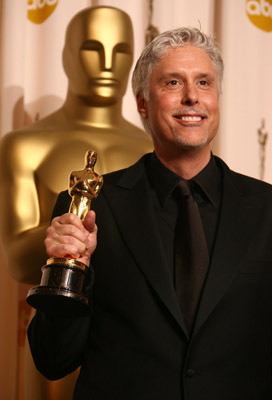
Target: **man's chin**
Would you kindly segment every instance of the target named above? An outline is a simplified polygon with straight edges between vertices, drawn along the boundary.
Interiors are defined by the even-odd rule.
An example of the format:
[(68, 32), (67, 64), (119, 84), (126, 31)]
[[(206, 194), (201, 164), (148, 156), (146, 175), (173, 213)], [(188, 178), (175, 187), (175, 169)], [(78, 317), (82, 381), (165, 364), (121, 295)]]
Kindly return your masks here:
[(190, 138), (186, 138), (179, 136), (177, 136), (176, 139), (177, 144), (182, 148), (187, 150), (191, 150), (198, 149), (205, 147), (208, 143), (208, 139), (205, 137), (201, 139), (197, 138), (196, 139)]

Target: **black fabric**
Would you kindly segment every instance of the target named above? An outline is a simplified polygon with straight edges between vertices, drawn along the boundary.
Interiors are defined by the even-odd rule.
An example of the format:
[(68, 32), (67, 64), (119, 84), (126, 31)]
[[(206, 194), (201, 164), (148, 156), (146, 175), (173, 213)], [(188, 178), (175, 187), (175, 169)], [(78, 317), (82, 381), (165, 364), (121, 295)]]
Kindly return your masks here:
[(209, 256), (206, 241), (198, 206), (192, 195), (190, 187), (190, 182), (184, 180), (180, 180), (177, 185), (175, 190), (179, 209), (175, 233), (175, 287), (179, 303), (187, 330), (190, 334), (199, 302), (200, 297), (207, 273), (209, 265)]
[[(98, 228), (98, 245), (91, 261), (95, 271), (95, 279), (91, 298), (93, 313), (87, 320), (50, 320), (48, 316), (37, 313), (28, 330), (31, 351), (37, 367), (43, 374), (51, 379), (56, 379), (67, 374), (79, 365), (81, 369), (74, 394), (74, 400), (219, 400), (272, 400), (271, 340), (272, 324), (271, 314), (272, 304), (272, 186), (233, 172), (219, 159), (214, 159), (222, 174), (222, 198), (218, 221), (218, 227), (208, 274), (197, 313), (192, 333), (189, 338), (179, 307), (171, 273), (169, 269), (160, 237), (149, 189), (150, 183), (145, 172), (151, 155), (147, 155), (134, 165), (126, 170), (106, 175), (101, 193), (94, 204)], [(65, 212), (69, 196), (67, 192), (59, 196), (57, 209), (59, 213)]]
[[(156, 219), (160, 235), (161, 242), (163, 246), (170, 270), (174, 277), (174, 250), (173, 246), (175, 229), (178, 212), (178, 207), (173, 192), (177, 184), (181, 177), (176, 174), (164, 166), (157, 157), (154, 151), (150, 156), (146, 164), (147, 175), (150, 183), (149, 190)], [(211, 259), (213, 250), (220, 210), (222, 190), (222, 179), (221, 172), (216, 163), (212, 153), (210, 160), (204, 169), (191, 180), (194, 187), (193, 196), (198, 205), (205, 235), (210, 258)]]

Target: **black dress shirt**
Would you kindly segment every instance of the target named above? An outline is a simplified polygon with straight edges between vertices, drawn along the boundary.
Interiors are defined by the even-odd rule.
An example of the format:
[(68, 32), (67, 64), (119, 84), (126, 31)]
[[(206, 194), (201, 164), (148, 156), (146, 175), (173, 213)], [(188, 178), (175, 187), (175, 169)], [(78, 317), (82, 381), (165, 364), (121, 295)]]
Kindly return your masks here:
[[(162, 244), (170, 269), (173, 273), (173, 265), (174, 235), (176, 222), (178, 211), (178, 207), (174, 192), (176, 186), (181, 177), (170, 170), (161, 163), (154, 152), (151, 156), (147, 164), (147, 174), (150, 182), (152, 202), (161, 238)], [(193, 196), (197, 202), (200, 212), (210, 258), (211, 260), (220, 208), (221, 196), (221, 174), (219, 169), (212, 154), (211, 159), (205, 168), (198, 174), (190, 180), (193, 192)]]

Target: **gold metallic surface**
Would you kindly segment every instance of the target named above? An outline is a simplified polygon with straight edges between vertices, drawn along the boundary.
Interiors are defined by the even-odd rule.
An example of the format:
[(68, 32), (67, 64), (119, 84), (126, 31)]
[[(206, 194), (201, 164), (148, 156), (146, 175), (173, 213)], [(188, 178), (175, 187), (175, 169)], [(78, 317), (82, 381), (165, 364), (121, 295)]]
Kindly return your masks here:
[(59, 257), (52, 257), (47, 260), (46, 265), (56, 264), (60, 264), (73, 267), (74, 266), (85, 271), (89, 268), (87, 265), (77, 260), (71, 258)]
[[(76, 257), (69, 253), (63, 257), (52, 257), (47, 260), (46, 265), (42, 267), (42, 276), (40, 285), (32, 288), (28, 291), (27, 301), (32, 307), (45, 312), (49, 312), (59, 316), (71, 316), (72, 312), (74, 316), (85, 315), (89, 315), (90, 311), (88, 304), (88, 296), (86, 290), (90, 280), (90, 273), (89, 266), (75, 259)], [(83, 221), (91, 207), (91, 201), (97, 197), (103, 184), (103, 177), (94, 171), (94, 167), (97, 160), (97, 152), (88, 149), (85, 156), (85, 165), (83, 169), (71, 172), (69, 182), (69, 187), (68, 191), (71, 197), (71, 202), (69, 212), (75, 214)]]
[(130, 18), (123, 11), (109, 7), (87, 8), (77, 14), (68, 25), (63, 53), (63, 66), (68, 78), (67, 96), (62, 107), (47, 117), (26, 128), (8, 133), (1, 141), (0, 150), (0, 227), (2, 242), (7, 261), (9, 272), (16, 280), (32, 284), (39, 284), (41, 275), (40, 266), (46, 263), (46, 256), (43, 242), (57, 194), (67, 188), (67, 180), (71, 170), (80, 170), (82, 163), (82, 157), (90, 147), (99, 153), (97, 171), (101, 174), (125, 167), (134, 162), (145, 152), (152, 150), (152, 142), (142, 130), (133, 125), (123, 118), (121, 110), (123, 96), (126, 90), (128, 78), (133, 59), (133, 33)]
[(72, 199), (69, 210), (69, 212), (74, 214), (78, 216), (83, 221), (87, 213), (91, 208), (91, 200), (97, 198), (103, 184), (103, 177), (94, 171), (94, 167), (97, 160), (97, 153), (94, 151), (88, 150), (85, 156), (85, 168), (81, 170), (71, 172), (69, 180), (69, 187), (68, 191)]

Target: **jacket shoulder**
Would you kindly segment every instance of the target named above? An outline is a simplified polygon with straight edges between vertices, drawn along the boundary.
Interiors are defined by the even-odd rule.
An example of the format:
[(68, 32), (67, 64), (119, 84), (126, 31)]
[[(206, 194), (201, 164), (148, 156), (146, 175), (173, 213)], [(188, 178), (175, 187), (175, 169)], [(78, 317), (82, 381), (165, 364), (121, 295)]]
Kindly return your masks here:
[[(148, 153), (143, 156), (134, 164), (124, 169), (119, 170), (103, 175), (104, 181), (104, 185), (114, 185), (116, 184), (122, 186), (132, 187), (143, 173), (145, 172), (145, 166), (151, 154), (152, 153)], [(103, 192), (103, 188), (102, 186), (102, 190)]]
[(260, 180), (235, 171), (231, 170), (223, 160), (215, 156), (215, 160), (221, 171), (223, 176), (224, 180), (229, 182), (235, 186), (241, 193), (247, 194), (248, 192), (255, 193), (265, 193), (272, 195), (272, 185), (266, 182)]

